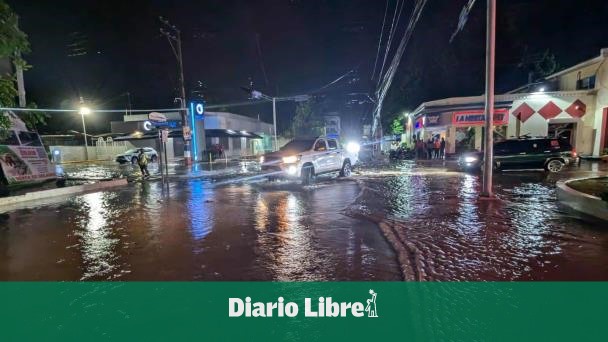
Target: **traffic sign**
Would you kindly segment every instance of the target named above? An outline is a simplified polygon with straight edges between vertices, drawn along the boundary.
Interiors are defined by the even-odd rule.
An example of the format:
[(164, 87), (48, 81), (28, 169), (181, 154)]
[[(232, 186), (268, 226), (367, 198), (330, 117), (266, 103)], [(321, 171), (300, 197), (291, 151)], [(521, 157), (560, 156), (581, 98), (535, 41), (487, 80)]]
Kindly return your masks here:
[(166, 122), (167, 120), (166, 116), (164, 114), (156, 112), (150, 112), (148, 116), (149, 120), (155, 122)]

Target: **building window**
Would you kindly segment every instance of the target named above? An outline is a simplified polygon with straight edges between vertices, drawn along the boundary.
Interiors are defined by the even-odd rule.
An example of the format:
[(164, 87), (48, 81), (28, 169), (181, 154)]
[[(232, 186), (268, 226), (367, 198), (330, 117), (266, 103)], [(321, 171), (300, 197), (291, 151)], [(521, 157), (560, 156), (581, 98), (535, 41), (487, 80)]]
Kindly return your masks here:
[(594, 75), (592, 76), (577, 80), (576, 89), (578, 90), (589, 89), (593, 89), (595, 88), (595, 84), (596, 76)]

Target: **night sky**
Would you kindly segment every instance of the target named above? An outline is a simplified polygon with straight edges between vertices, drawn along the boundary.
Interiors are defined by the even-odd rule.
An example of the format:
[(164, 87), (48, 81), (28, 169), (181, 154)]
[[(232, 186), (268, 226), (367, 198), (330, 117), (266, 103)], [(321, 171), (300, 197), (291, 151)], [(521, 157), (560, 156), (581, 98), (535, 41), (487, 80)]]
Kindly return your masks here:
[[(26, 58), (33, 67), (25, 76), (28, 99), (42, 107), (73, 108), (80, 95), (99, 108), (125, 108), (127, 101), (126, 92), (130, 93), (133, 108), (174, 107), (173, 100), (178, 94), (177, 65), (166, 38), (160, 35), (158, 15), (164, 16), (181, 29), (188, 97), (193, 98), (202, 95), (208, 104), (239, 102), (247, 99), (247, 94), (239, 88), (248, 85), (251, 79), (256, 87), (271, 95), (288, 95), (311, 92), (351, 70), (355, 70), (333, 87), (319, 94), (345, 115), (360, 115), (370, 109), (369, 103), (358, 109), (344, 109), (339, 106), (350, 98), (345, 94), (370, 92), (375, 81), (370, 80), (386, 3), (382, 0), (275, 0), (247, 1), (225, 0), (195, 1), (58, 1), (8, 0), (9, 5), (20, 15), (21, 28), (29, 35), (32, 51)], [(450, 45), (449, 38), (456, 26), (461, 8), (468, 0), (429, 0), (404, 56), (388, 99), (387, 113), (411, 109), (423, 101), (449, 96), (480, 95), (484, 87), (485, 1), (478, 0), (465, 28)], [(562, 68), (598, 55), (601, 47), (608, 47), (608, 1), (584, 0), (580, 1), (498, 0), (497, 71), (497, 91), (505, 91), (526, 83), (530, 66), (527, 62), (546, 51), (553, 53)], [(72, 114), (54, 114), (46, 131), (79, 128), (78, 118)], [(268, 105), (228, 108), (232, 112), (252, 115), (270, 121), (272, 108)], [(98, 114), (90, 123), (93, 131), (109, 131), (109, 121), (121, 115)], [(286, 103), (280, 107), (280, 127), (287, 127), (294, 105)], [(404, 28), (414, 1), (406, 1), (399, 26)], [(388, 7), (391, 15), (396, 0), (391, 0)]]

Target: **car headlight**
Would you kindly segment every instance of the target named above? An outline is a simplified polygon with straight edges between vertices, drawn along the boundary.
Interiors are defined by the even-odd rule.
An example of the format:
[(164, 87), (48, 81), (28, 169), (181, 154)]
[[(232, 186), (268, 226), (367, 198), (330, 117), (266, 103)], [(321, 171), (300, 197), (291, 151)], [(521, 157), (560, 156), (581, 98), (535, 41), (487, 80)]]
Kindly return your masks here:
[(282, 159), (283, 163), (287, 164), (294, 163), (298, 162), (299, 158), (299, 156), (289, 156), (287, 157), (283, 157)]
[(352, 154), (358, 153), (360, 150), (360, 146), (358, 143), (354, 142), (350, 142), (346, 144), (346, 151)]
[(291, 175), (295, 175), (297, 173), (297, 169), (296, 166), (292, 165), (288, 167), (286, 171), (287, 173), (287, 174)]
[(464, 161), (467, 163), (471, 163), (477, 161), (477, 157), (469, 156), (465, 157), (464, 156)]
[(264, 163), (264, 156), (260, 156), (259, 161), (260, 164)]

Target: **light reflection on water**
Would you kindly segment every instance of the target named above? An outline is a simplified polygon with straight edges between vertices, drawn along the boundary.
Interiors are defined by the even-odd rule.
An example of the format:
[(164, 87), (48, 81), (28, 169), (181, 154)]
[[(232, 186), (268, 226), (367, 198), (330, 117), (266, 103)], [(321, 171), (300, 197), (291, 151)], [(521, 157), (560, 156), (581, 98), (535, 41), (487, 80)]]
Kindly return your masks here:
[(187, 204), (188, 216), (190, 220), (190, 228), (192, 235), (195, 240), (199, 240), (203, 239), (212, 231), (214, 223), (213, 210), (209, 210), (213, 204), (210, 199), (213, 198), (213, 188), (205, 186), (203, 182), (197, 181), (199, 182), (192, 182), (190, 192), (190, 197)]
[[(75, 233), (81, 238), (81, 244), (82, 256), (84, 263), (84, 271), (81, 279), (87, 279), (96, 276), (101, 276), (111, 273), (116, 266), (114, 262), (116, 261), (114, 250), (119, 240), (113, 236), (112, 230), (108, 226), (107, 215), (109, 214), (106, 205), (108, 200), (111, 200), (111, 194), (99, 193), (83, 195), (79, 201), (82, 201), (82, 209), (87, 215), (80, 220), (80, 229)], [(110, 214), (115, 212), (110, 210)]]
[(556, 198), (555, 181), (570, 177), (567, 173), (556, 175), (537, 172), (497, 173), (494, 178), (497, 200), (479, 200), (478, 195), (481, 185), (480, 176), (449, 171), (441, 173), (436, 170), (429, 171), (423, 165), (414, 170), (410, 165), (399, 165), (387, 170), (384, 178), (371, 173), (363, 175), (363, 183), (368, 190), (362, 198), (367, 215), (371, 217), (385, 217), (384, 221), (393, 228), (400, 240), (395, 243), (396, 247), (405, 250), (409, 260), (416, 273), (426, 280), (503, 280), (528, 279), (608, 279), (607, 255), (598, 249), (598, 240), (608, 243), (608, 234), (593, 229), (594, 223), (584, 221), (561, 208)]

